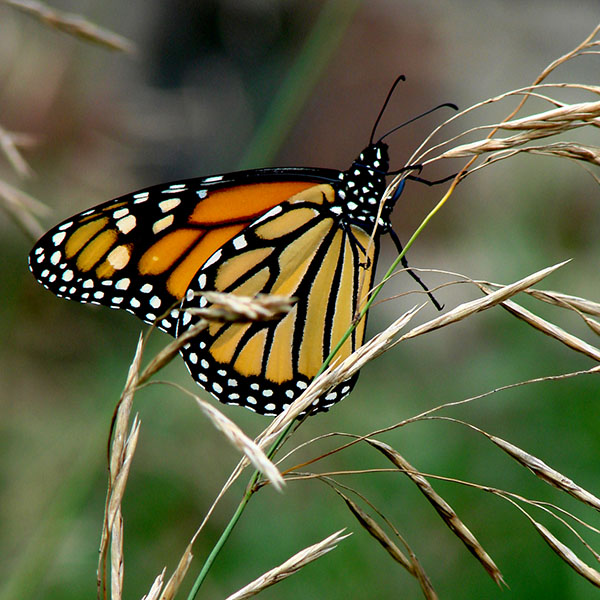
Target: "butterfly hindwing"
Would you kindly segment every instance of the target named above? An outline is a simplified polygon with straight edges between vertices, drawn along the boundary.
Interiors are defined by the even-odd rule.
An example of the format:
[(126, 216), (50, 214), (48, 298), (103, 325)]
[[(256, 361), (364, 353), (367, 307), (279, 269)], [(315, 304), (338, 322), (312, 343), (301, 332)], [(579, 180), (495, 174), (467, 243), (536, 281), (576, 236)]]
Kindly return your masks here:
[[(192, 282), (181, 308), (203, 307), (206, 302), (198, 292), (213, 290), (246, 296), (263, 293), (297, 297), (295, 307), (281, 320), (249, 323), (213, 323), (181, 350), (187, 367), (198, 383), (222, 402), (245, 406), (262, 414), (277, 414), (299, 395), (314, 377), (325, 359), (352, 323), (358, 308), (370, 287), (378, 247), (360, 227), (344, 227), (330, 210), (337, 197), (333, 185), (323, 184), (311, 187), (272, 209), (224, 245), (202, 268)], [(321, 399), (318, 408), (322, 411), (349, 393), (355, 382), (356, 377), (337, 386)], [(362, 343), (364, 332), (364, 319), (338, 352), (335, 360), (343, 359)], [(183, 310), (179, 318), (177, 335), (193, 325), (195, 319)]]

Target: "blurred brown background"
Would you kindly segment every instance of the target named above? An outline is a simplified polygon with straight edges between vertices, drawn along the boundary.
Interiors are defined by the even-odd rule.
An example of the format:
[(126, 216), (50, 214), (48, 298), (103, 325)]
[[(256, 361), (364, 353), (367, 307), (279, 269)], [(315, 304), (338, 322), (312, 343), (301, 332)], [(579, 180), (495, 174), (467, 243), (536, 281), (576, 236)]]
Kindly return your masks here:
[[(40, 143), (24, 152), (37, 176), (23, 183), (0, 156), (0, 179), (26, 191), (53, 209), (43, 224), (48, 227), (78, 211), (134, 189), (166, 181), (260, 166), (286, 165), (346, 168), (366, 143), (385, 94), (398, 73), (407, 75), (385, 115), (382, 132), (443, 101), (464, 107), (531, 82), (546, 65), (578, 44), (598, 22), (598, 2), (412, 1), (327, 2), (303, 0), (71, 2), (55, 0), (52, 7), (75, 12), (134, 41), (139, 51), (133, 56), (112, 52), (56, 31), (0, 2), (0, 126), (35, 136)], [(33, 242), (0, 211), (0, 323), (3, 341), (0, 354), (0, 598), (81, 598), (95, 595), (95, 570), (106, 479), (105, 440), (141, 325), (127, 314), (61, 301), (43, 290), (28, 273), (25, 259)], [(527, 156), (506, 161), (466, 180), (407, 256), (413, 265), (458, 271), (471, 276), (505, 283), (567, 258), (575, 260), (543, 286), (598, 300), (599, 213), (597, 185), (579, 166), (555, 159)], [(333, 430), (363, 433), (398, 421), (430, 407), (524, 379), (587, 368), (592, 364), (498, 310), (395, 349), (364, 369), (354, 394), (328, 413), (308, 421), (297, 434), (296, 442)], [(124, 504), (126, 598), (141, 598), (165, 564), (171, 569), (238, 457), (183, 396), (156, 385), (136, 397), (143, 428)], [(210, 575), (202, 597), (222, 598), (300, 549), (344, 526), (355, 532), (338, 549), (294, 577), (264, 593), (263, 598), (420, 598), (418, 586), (365, 534), (326, 487), (315, 482), (290, 484), (283, 496), (266, 489), (256, 496)], [(433, 484), (461, 515), (502, 570), (511, 590), (499, 590), (408, 481), (392, 474), (344, 477), (392, 519), (415, 550), (442, 598), (590, 598), (593, 588), (561, 563), (516, 510), (498, 499), (451, 484)], [(591, 377), (522, 388), (494, 396), (451, 413), (526, 448), (592, 491), (599, 493), (600, 387)], [(421, 470), (504, 488), (580, 510), (468, 431), (444, 422), (407, 427), (385, 437)], [(404, 241), (444, 191), (410, 183), (393, 213), (397, 232)], [(393, 164), (398, 169), (429, 131), (447, 115), (440, 111), (388, 138)], [(293, 74), (308, 39), (314, 44), (309, 73), (283, 107), (294, 109), (280, 122), (272, 101)], [(199, 560), (206, 556), (237, 502), (242, 485), (223, 502), (194, 551)], [(325, 470), (386, 466), (371, 450), (355, 448), (316, 467)], [(577, 58), (551, 79), (597, 84), (598, 57)], [(369, 328), (374, 334), (416, 301), (411, 297), (385, 303), (372, 312)], [(476, 114), (457, 125), (455, 132), (503, 118), (515, 106), (509, 103)], [(261, 431), (267, 420), (240, 409), (223, 409), (251, 435)], [(198, 392), (179, 359), (163, 375)], [(448, 307), (477, 294), (462, 288), (438, 293)], [(390, 283), (386, 296), (415, 287), (406, 274)], [(462, 165), (459, 161), (429, 170), (427, 178), (443, 177)], [(386, 269), (394, 255), (387, 242), (380, 261)], [(157, 333), (150, 350), (160, 349), (167, 338)], [(587, 336), (575, 318), (562, 323)], [(425, 275), (430, 286), (443, 280)]]

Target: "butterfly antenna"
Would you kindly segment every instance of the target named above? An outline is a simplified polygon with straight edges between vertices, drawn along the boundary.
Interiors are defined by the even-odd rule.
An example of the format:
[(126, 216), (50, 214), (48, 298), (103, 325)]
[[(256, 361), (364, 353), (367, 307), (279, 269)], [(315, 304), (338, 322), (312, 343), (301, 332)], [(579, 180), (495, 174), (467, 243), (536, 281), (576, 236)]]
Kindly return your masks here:
[(417, 120), (422, 118), (431, 113), (442, 108), (448, 107), (458, 111), (458, 107), (452, 103), (443, 103), (422, 113), (395, 127), (390, 130), (383, 135), (378, 141), (379, 142), (383, 141), (383, 139), (399, 129)]
[(370, 138), (369, 145), (372, 145), (375, 132), (386, 109), (388, 104), (395, 89), (400, 81), (405, 81), (406, 79), (404, 75), (399, 75), (392, 85), (390, 89), (379, 113), (374, 124)]

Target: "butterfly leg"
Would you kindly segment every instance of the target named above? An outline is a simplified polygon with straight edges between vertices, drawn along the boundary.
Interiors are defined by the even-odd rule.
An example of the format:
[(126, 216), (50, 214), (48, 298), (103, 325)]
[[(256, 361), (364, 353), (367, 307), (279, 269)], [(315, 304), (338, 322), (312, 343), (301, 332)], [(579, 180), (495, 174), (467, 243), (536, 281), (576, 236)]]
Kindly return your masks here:
[[(427, 294), (438, 311), (440, 311), (443, 309), (443, 305), (440, 304), (429, 290), (425, 283), (421, 280), (419, 276), (409, 267), (406, 257), (402, 255), (401, 263), (414, 280), (427, 292)], [(393, 229), (390, 229), (389, 233), (399, 253), (401, 253), (403, 249), (402, 245), (397, 235)]]

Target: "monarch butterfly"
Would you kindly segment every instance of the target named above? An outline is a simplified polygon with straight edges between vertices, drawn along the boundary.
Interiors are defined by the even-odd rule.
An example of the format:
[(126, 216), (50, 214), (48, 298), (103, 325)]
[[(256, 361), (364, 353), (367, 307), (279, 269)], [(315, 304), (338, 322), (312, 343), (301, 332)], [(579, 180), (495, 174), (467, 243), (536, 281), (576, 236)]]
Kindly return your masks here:
[[(317, 168), (265, 168), (175, 182), (142, 189), (84, 211), (54, 227), (39, 240), (29, 255), (29, 268), (40, 283), (59, 297), (126, 310), (177, 338), (196, 321), (185, 309), (204, 306), (206, 301), (198, 292), (214, 290), (247, 296), (262, 293), (295, 296), (298, 300), (292, 310), (280, 320), (248, 323), (212, 323), (181, 350), (182, 358), (196, 382), (223, 403), (243, 406), (264, 415), (277, 415), (302, 393), (352, 321), (370, 289), (378, 256), (380, 234), (391, 232), (390, 214), (398, 194), (378, 212), (389, 169), (388, 146), (382, 140), (373, 141), (374, 133), (399, 77), (392, 87), (375, 123), (370, 142), (346, 171)], [(313, 412), (326, 411), (353, 389), (357, 374), (317, 400)], [(366, 319), (362, 320), (335, 356), (341, 361), (363, 343)], [(164, 314), (176, 302), (178, 307)]]

